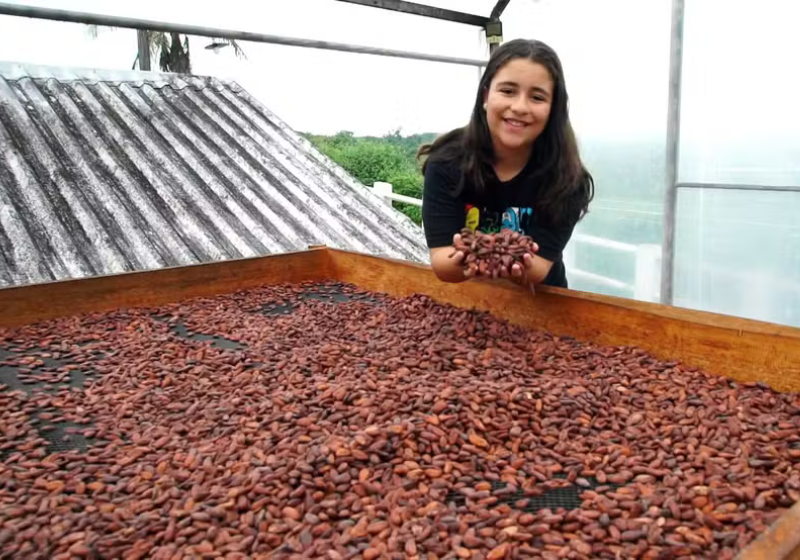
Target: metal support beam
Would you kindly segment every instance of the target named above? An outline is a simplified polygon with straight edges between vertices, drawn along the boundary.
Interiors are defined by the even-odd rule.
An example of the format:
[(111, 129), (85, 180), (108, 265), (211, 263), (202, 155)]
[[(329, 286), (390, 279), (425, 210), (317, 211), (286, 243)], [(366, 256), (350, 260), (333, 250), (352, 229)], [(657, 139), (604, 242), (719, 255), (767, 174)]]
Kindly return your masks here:
[(421, 16), (458, 23), (476, 26), (483, 27), (488, 23), (489, 18), (482, 16), (435, 7), (401, 0), (337, 0), (343, 2), (372, 7)]
[(506, 8), (510, 2), (510, 0), (498, 0), (496, 4), (491, 13), (490, 18), (492, 20), (498, 20), (502, 15)]
[(679, 189), (683, 188), (690, 189), (702, 189), (725, 190), (754, 191), (789, 192), (800, 193), (800, 186), (787, 186), (765, 185), (728, 184), (698, 183), (678, 183), (675, 188)]
[(670, 306), (673, 302), (674, 265), (678, 164), (680, 133), (680, 114), (682, 71), (684, 15), (684, 0), (672, 0), (671, 46), (668, 101), (666, 162), (666, 181), (664, 201), (660, 303)]
[(113, 27), (181, 33), (189, 35), (301, 47), (426, 61), (478, 67), (485, 66), (487, 62), (483, 60), (452, 57), (405, 51), (306, 39), (199, 26), (178, 24), (125, 17), (66, 10), (10, 4), (0, 2), (0, 15), (7, 15)]
[(139, 70), (144, 71), (151, 71), (150, 46), (147, 30), (137, 30), (138, 52), (138, 60)]
[(490, 49), (490, 53), (493, 53), (503, 41), (503, 27), (500, 18), (510, 1), (511, 0), (498, 0), (493, 9), (490, 15), (489, 21), (485, 26), (487, 42), (488, 42)]

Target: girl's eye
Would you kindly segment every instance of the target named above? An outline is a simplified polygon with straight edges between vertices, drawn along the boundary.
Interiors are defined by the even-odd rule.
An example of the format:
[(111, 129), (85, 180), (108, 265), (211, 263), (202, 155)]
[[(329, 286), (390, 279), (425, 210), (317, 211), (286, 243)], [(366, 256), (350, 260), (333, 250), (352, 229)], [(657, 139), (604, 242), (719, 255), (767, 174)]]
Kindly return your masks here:
[(501, 93), (508, 95), (512, 94), (513, 92), (513, 90), (507, 88), (505, 89), (500, 89)]

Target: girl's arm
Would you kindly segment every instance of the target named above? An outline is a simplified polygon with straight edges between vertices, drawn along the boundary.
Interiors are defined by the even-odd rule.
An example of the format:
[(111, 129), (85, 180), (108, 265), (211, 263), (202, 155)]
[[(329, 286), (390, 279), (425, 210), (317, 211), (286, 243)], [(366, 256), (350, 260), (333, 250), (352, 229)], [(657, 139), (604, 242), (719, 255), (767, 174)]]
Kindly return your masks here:
[[(459, 283), (469, 279), (473, 277), (473, 273), (463, 268), (464, 253), (460, 251), (456, 251), (453, 246), (431, 248), (430, 252), (431, 266), (437, 277), (444, 282)], [(453, 239), (453, 245), (460, 241), (460, 235), (456, 234)]]
[(439, 279), (446, 282), (463, 282), (470, 277), (463, 272), (464, 253), (456, 252), (453, 245), (459, 236), (458, 234), (464, 226), (466, 213), (464, 203), (452, 194), (453, 185), (458, 181), (457, 170), (435, 162), (429, 162), (424, 178), (422, 214), (425, 236), (430, 252), (431, 267)]

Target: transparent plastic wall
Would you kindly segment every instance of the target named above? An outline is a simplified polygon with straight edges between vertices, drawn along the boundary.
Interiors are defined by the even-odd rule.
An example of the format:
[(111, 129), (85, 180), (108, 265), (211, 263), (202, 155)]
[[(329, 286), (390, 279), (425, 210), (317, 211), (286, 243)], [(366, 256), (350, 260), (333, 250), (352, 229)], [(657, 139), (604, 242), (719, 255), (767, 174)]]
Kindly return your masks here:
[(718, 0), (687, 0), (686, 12), (679, 182), (725, 186), (776, 187), (788, 190), (732, 190), (685, 188), (679, 190), (676, 233), (675, 305), (684, 306), (800, 327), (800, 102), (800, 75), (797, 58), (800, 51), (800, 38), (795, 29), (800, 13), (798, 4), (781, 0), (742, 1)]
[(589, 214), (578, 226), (566, 252), (570, 288), (653, 301), (658, 295), (658, 249), (661, 244), (665, 163), (671, 3), (667, 0), (550, 0), (528, 1), (512, 0), (503, 17), (505, 39), (534, 38), (545, 41), (556, 50), (562, 61), (570, 99), (570, 112), (585, 163), (595, 179), (596, 195)]
[(800, 192), (761, 192), (732, 190), (680, 190), (677, 213), (676, 248), (675, 305), (796, 326), (800, 326)]

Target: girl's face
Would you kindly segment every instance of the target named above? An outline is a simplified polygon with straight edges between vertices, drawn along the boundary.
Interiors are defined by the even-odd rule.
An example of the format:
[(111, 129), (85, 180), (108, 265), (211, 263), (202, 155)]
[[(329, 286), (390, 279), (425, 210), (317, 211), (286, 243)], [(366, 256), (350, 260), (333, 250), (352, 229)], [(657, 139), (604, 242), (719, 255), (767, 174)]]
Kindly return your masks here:
[(500, 154), (517, 153), (528, 149), (545, 128), (550, 114), (554, 84), (549, 72), (544, 66), (525, 58), (518, 58), (508, 62), (495, 74), (484, 97), (487, 122), (496, 152)]

